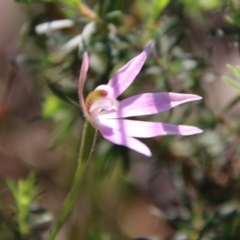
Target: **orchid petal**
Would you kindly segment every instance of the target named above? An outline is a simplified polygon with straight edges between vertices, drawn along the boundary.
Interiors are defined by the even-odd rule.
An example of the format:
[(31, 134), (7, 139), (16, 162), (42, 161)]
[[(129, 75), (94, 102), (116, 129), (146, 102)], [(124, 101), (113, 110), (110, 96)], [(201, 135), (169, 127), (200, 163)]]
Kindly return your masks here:
[(122, 132), (115, 129), (110, 129), (112, 128), (102, 126), (100, 129), (100, 131), (103, 137), (107, 140), (114, 143), (115, 144), (121, 145), (127, 147), (136, 151), (149, 157), (153, 155), (152, 154), (150, 150), (145, 144), (138, 140), (127, 135)]
[(163, 93), (149, 93), (139, 94), (125, 99), (120, 102), (119, 105), (118, 111), (104, 111), (100, 113), (101, 117), (108, 118), (119, 118), (135, 116), (155, 114), (168, 110), (176, 106), (186, 102), (198, 100), (202, 98), (202, 97), (193, 94), (189, 94), (171, 93), (165, 92)]
[(150, 122), (121, 119), (107, 119), (103, 118), (100, 123), (116, 130), (121, 131), (122, 136), (123, 135), (128, 135), (133, 137), (137, 137), (146, 138), (153, 137), (161, 135), (169, 135), (173, 134), (182, 135), (190, 135), (197, 134), (202, 132), (202, 130), (198, 128), (193, 126), (179, 125), (178, 126), (169, 124), (154, 122)]
[(78, 91), (81, 106), (85, 116), (87, 115), (84, 102), (83, 90), (87, 75), (87, 73), (89, 66), (89, 64), (88, 55), (86, 51), (83, 56), (82, 66), (81, 67), (79, 79), (79, 84), (78, 89), (79, 93)]
[(125, 65), (117, 71), (115, 75), (109, 80), (108, 85), (109, 86), (113, 88), (114, 92), (114, 98), (117, 98), (120, 94), (126, 90), (133, 81), (137, 75), (140, 71), (143, 65), (146, 60), (151, 48), (150, 44), (148, 47), (143, 50), (140, 54), (131, 60)]

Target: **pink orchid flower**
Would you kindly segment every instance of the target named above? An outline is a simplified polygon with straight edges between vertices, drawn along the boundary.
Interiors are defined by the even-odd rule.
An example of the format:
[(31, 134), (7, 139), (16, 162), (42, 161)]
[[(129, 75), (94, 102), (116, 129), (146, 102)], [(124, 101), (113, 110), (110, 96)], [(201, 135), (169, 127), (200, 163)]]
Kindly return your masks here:
[(193, 101), (201, 99), (201, 97), (193, 94), (184, 94), (167, 92), (157, 93), (145, 93), (132, 96), (125, 99), (119, 102), (116, 98), (127, 89), (140, 71), (150, 51), (151, 47), (149, 46), (138, 55), (117, 71), (115, 75), (110, 79), (107, 85), (100, 85), (84, 99), (83, 94), (83, 90), (87, 75), (89, 65), (88, 54), (84, 52), (84, 55), (79, 80), (79, 95), (81, 107), (86, 118), (95, 128), (99, 130), (102, 136), (109, 141), (119, 145), (125, 146), (147, 156), (151, 156), (152, 154), (149, 148), (135, 137), (140, 138), (147, 138), (162, 135), (176, 134), (181, 135), (191, 135), (200, 133), (203, 131), (195, 126), (177, 125), (179, 126), (157, 122), (141, 121), (126, 119), (123, 118), (144, 115), (156, 114), (165, 111), (185, 102)]

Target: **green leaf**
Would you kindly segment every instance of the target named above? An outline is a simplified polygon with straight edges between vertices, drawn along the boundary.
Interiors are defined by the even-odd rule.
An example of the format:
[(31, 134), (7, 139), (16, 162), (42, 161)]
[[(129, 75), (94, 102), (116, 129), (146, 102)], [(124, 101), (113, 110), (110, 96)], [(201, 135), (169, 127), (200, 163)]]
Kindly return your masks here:
[(234, 24), (238, 27), (240, 27), (240, 17), (238, 8), (236, 7), (233, 1), (229, 1), (229, 5), (231, 12), (232, 15), (234, 20)]
[(14, 198), (17, 199), (17, 185), (15, 183), (12, 179), (6, 179), (6, 184), (7, 182), (8, 187), (10, 190)]
[(117, 10), (116, 11), (108, 12), (110, 13), (106, 14), (106, 19), (109, 21), (118, 20), (123, 18), (124, 17), (122, 12)]
[(16, 2), (21, 3), (35, 3), (48, 2), (63, 3), (67, 5), (72, 6), (74, 7), (79, 5), (80, 3), (81, 5), (81, 0), (15, 0)]
[(164, 9), (168, 4), (169, 2), (169, 0), (153, 0), (151, 4), (152, 6), (152, 14), (151, 14), (153, 19), (156, 19), (158, 16)]
[(50, 89), (54, 94), (56, 96), (62, 100), (73, 105), (73, 103), (79, 106), (78, 95), (78, 93), (76, 89), (63, 88), (61, 85), (51, 82), (49, 79), (45, 78), (46, 81), (48, 86)]
[(238, 66), (235, 67), (235, 68), (237, 72), (238, 77), (239, 75), (238, 79), (240, 80), (240, 67)]
[(53, 2), (53, 0), (15, 0), (16, 2), (23, 3), (31, 3), (44, 2)]
[(228, 77), (227, 76), (223, 76), (222, 79), (223, 80), (231, 86), (240, 91), (240, 85), (237, 84), (232, 80)]
[(113, 0), (115, 1), (110, 0), (109, 5), (109, 11), (113, 11), (121, 9), (122, 1), (123, 0)]
[(228, 16), (230, 15), (225, 15), (224, 18), (227, 23), (232, 25), (236, 23), (235, 22), (232, 17)]
[(239, 80), (240, 80), (240, 67), (238, 67), (238, 66), (234, 68), (232, 65), (228, 64), (226, 66), (233, 76)]

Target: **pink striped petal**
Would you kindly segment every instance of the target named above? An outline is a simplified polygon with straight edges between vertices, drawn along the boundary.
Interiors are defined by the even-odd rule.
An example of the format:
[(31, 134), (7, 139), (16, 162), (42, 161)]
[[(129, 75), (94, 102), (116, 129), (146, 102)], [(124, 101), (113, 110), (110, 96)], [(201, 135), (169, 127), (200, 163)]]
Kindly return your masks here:
[(122, 132), (115, 129), (110, 129), (112, 128), (102, 126), (102, 127), (100, 130), (101, 133), (104, 138), (109, 141), (115, 144), (121, 145), (129, 148), (136, 151), (149, 157), (153, 155), (152, 154), (150, 150), (145, 144), (138, 140), (127, 135)]
[(104, 111), (100, 113), (101, 117), (108, 118), (119, 118), (135, 116), (155, 114), (168, 110), (176, 106), (186, 102), (198, 100), (202, 98), (202, 97), (192, 94), (188, 94), (172, 93), (164, 92), (162, 93), (145, 93), (137, 95), (127, 98), (123, 100), (119, 103), (118, 111)]
[(203, 132), (202, 130), (198, 128), (193, 126), (179, 125), (178, 126), (169, 124), (154, 122), (137, 121), (133, 120), (119, 119), (106, 119), (104, 118), (100, 120), (102, 124), (116, 130), (120, 131), (122, 135), (129, 135), (127, 136), (146, 138), (153, 137), (161, 135), (169, 135), (173, 134), (182, 135), (190, 135), (197, 134)]
[(112, 97), (116, 98), (128, 88), (135, 78), (140, 71), (143, 65), (146, 60), (151, 48), (150, 44), (148, 47), (143, 50), (140, 54), (131, 60), (125, 65), (117, 71), (115, 75), (109, 80), (108, 85), (108, 86), (112, 87), (114, 91), (114, 96)]
[(81, 108), (82, 106), (82, 110), (84, 113), (84, 115), (88, 115), (86, 113), (84, 101), (83, 90), (84, 86), (87, 76), (87, 72), (89, 67), (89, 63), (88, 56), (87, 52), (85, 52), (83, 58), (82, 64), (80, 72), (79, 81), (78, 92)]

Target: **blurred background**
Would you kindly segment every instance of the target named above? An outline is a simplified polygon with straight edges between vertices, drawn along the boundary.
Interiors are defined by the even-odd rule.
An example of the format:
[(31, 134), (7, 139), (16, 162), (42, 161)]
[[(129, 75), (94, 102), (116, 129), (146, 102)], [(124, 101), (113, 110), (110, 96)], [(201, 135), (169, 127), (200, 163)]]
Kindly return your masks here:
[(94, 240), (150, 239), (161, 240), (240, 240), (240, 126), (239, 122), (240, 102), (240, 70), (239, 66), (240, 42), (240, 1), (228, 0), (95, 0), (21, 0), (15, 1), (1, 0), (0, 5), (0, 223), (0, 240), (32, 239), (45, 240), (56, 219), (62, 203), (71, 186), (76, 167), (84, 118), (79, 107), (77, 89), (79, 72), (84, 51), (88, 51), (90, 58), (90, 67), (85, 88), (85, 95), (101, 84), (106, 84), (113, 74), (129, 60), (140, 53), (148, 44), (152, 44), (152, 50), (141, 72), (134, 82), (120, 98), (143, 92), (166, 92), (191, 93), (202, 96), (204, 100), (185, 104), (167, 112), (139, 119), (176, 124), (193, 125), (203, 129), (205, 133), (188, 137), (167, 136), (144, 140), (153, 153), (153, 157), (148, 158), (126, 148), (111, 144), (99, 135), (95, 149), (81, 184), (80, 195), (72, 214), (58, 235), (57, 240), (75, 239)]

